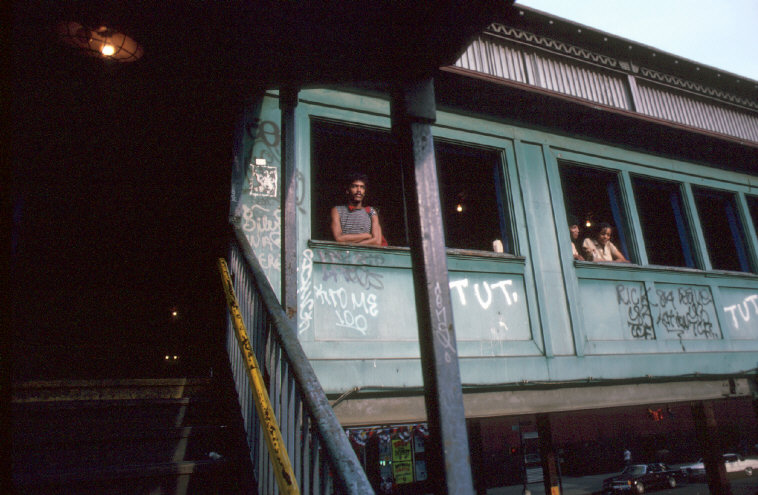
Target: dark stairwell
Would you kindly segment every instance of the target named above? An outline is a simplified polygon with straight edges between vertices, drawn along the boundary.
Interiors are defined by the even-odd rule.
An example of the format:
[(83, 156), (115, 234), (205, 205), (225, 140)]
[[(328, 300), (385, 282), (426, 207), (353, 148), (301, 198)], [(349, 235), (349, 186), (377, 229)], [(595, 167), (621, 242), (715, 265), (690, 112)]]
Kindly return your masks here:
[(256, 492), (236, 396), (228, 372), (223, 371), (208, 378), (187, 378), (62, 380), (18, 382), (13, 384), (12, 415), (12, 472), (14, 493), (23, 494), (238, 494)]

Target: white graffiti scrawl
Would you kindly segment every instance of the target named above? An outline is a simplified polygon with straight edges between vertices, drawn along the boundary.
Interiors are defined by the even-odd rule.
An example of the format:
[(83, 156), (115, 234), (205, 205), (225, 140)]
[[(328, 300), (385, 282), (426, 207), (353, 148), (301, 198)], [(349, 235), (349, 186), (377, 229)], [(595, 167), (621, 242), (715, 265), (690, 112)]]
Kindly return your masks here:
[(280, 209), (274, 209), (270, 210), (258, 205), (247, 206), (242, 204), (242, 229), (245, 233), (248, 241), (258, 254), (258, 258), (263, 268), (268, 269), (280, 270), (279, 251), (281, 243), (280, 222)]
[(334, 308), (337, 319), (336, 326), (355, 330), (365, 336), (368, 329), (368, 318), (376, 318), (379, 314), (378, 303), (376, 294), (359, 291), (348, 291), (344, 288), (333, 289), (329, 288), (324, 288), (322, 283), (314, 286), (316, 300), (321, 304)]
[[(490, 284), (485, 281), (481, 283), (482, 290), (479, 283), (474, 284), (473, 289), (474, 294), (481, 308), (485, 310), (489, 308), (493, 301), (493, 291), (497, 296), (497, 289), (500, 289), (507, 305), (510, 306), (518, 301), (518, 294), (515, 292), (510, 292), (506, 289), (513, 284), (509, 279)], [(454, 281), (450, 281), (449, 286), (451, 291), (457, 294), (461, 305), (466, 306), (467, 304), (466, 290), (469, 286), (469, 279), (461, 279)]]
[(730, 312), (735, 329), (739, 329), (739, 322), (737, 316), (738, 313), (741, 320), (746, 323), (750, 321), (751, 317), (751, 306), (755, 315), (758, 316), (758, 294), (754, 294), (745, 298), (741, 303), (725, 307), (724, 308), (724, 312)]
[(298, 267), (299, 277), (299, 282), (297, 292), (299, 299), (299, 309), (298, 335), (302, 334), (311, 328), (313, 317), (314, 302), (312, 288), (313, 254), (313, 250), (307, 249), (303, 252), (300, 266)]

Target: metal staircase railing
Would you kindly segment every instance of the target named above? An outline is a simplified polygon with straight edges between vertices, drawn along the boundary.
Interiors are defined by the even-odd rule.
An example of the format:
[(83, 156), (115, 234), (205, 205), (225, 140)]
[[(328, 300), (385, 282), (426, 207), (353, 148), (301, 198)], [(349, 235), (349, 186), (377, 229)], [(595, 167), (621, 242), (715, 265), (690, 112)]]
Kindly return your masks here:
[[(281, 306), (242, 231), (234, 225), (228, 263), (233, 285), (239, 304), (239, 311), (249, 334), (250, 345), (263, 373), (272, 407), (280, 426), (285, 449), (288, 454), (301, 493), (326, 494), (332, 493), (365, 495), (374, 492), (341, 426), (336, 417), (300, 344), (295, 331)], [(237, 392), (256, 480), (261, 494), (278, 493), (274, 467), (264, 441), (263, 430), (265, 423), (260, 420), (253, 401), (253, 389), (249, 379), (246, 358), (240, 350), (231, 318), (227, 324), (227, 351)]]

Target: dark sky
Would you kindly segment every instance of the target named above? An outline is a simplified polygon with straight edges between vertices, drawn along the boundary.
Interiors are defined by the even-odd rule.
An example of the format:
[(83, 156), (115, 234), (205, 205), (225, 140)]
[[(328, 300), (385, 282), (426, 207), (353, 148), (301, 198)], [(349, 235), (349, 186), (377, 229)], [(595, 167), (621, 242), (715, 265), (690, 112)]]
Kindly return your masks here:
[[(145, 59), (131, 64), (108, 64), (57, 43), (45, 30), (43, 18), (18, 7), (15, 19), (11, 114), (11, 203), (13, 216), (11, 270), (13, 317), (14, 369), (17, 377), (135, 376), (162, 373), (162, 355), (180, 353), (188, 373), (207, 373), (209, 347), (220, 341), (224, 312), (216, 259), (225, 255), (233, 120), (240, 95), (197, 72), (164, 66), (158, 71), (150, 57), (156, 46), (145, 46)], [(169, 312), (177, 307), (180, 317), (174, 321)]]

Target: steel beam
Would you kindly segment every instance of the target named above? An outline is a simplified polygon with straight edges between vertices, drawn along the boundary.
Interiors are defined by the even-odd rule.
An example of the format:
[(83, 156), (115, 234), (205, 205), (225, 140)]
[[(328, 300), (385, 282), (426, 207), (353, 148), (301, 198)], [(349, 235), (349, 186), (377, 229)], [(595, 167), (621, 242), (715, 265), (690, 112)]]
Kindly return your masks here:
[(396, 84), (392, 93), (391, 108), (392, 130), (396, 140), (403, 180), (411, 255), (425, 398), (431, 445), (427, 450), (433, 457), (429, 462), (430, 478), (435, 484), (434, 491), (440, 494), (474, 494), (473, 489), (456, 342), (450, 296), (445, 244), (431, 126), (436, 117), (436, 110), (432, 78)]
[(536, 414), (536, 424), (539, 441), (539, 448), (543, 472), (543, 481), (545, 493), (551, 495), (560, 495), (562, 491), (560, 485), (560, 476), (558, 468), (559, 459), (557, 458), (552, 438), (552, 429), (549, 414)]
[(295, 111), (298, 101), (298, 90), (294, 88), (281, 88), (280, 93), (281, 127), (281, 168), (282, 172), (281, 217), (282, 230), (280, 263), (281, 267), (281, 301), (289, 320), (295, 319), (297, 312), (297, 226), (296, 210), (297, 178), (296, 173), (297, 169), (296, 158)]
[(711, 495), (732, 495), (731, 484), (727, 478), (725, 464), (722, 455), (723, 451), (713, 408), (713, 403), (708, 400), (691, 404), (691, 409), (696, 431), (696, 435), (700, 443), (703, 453), (703, 459), (709, 488)]

